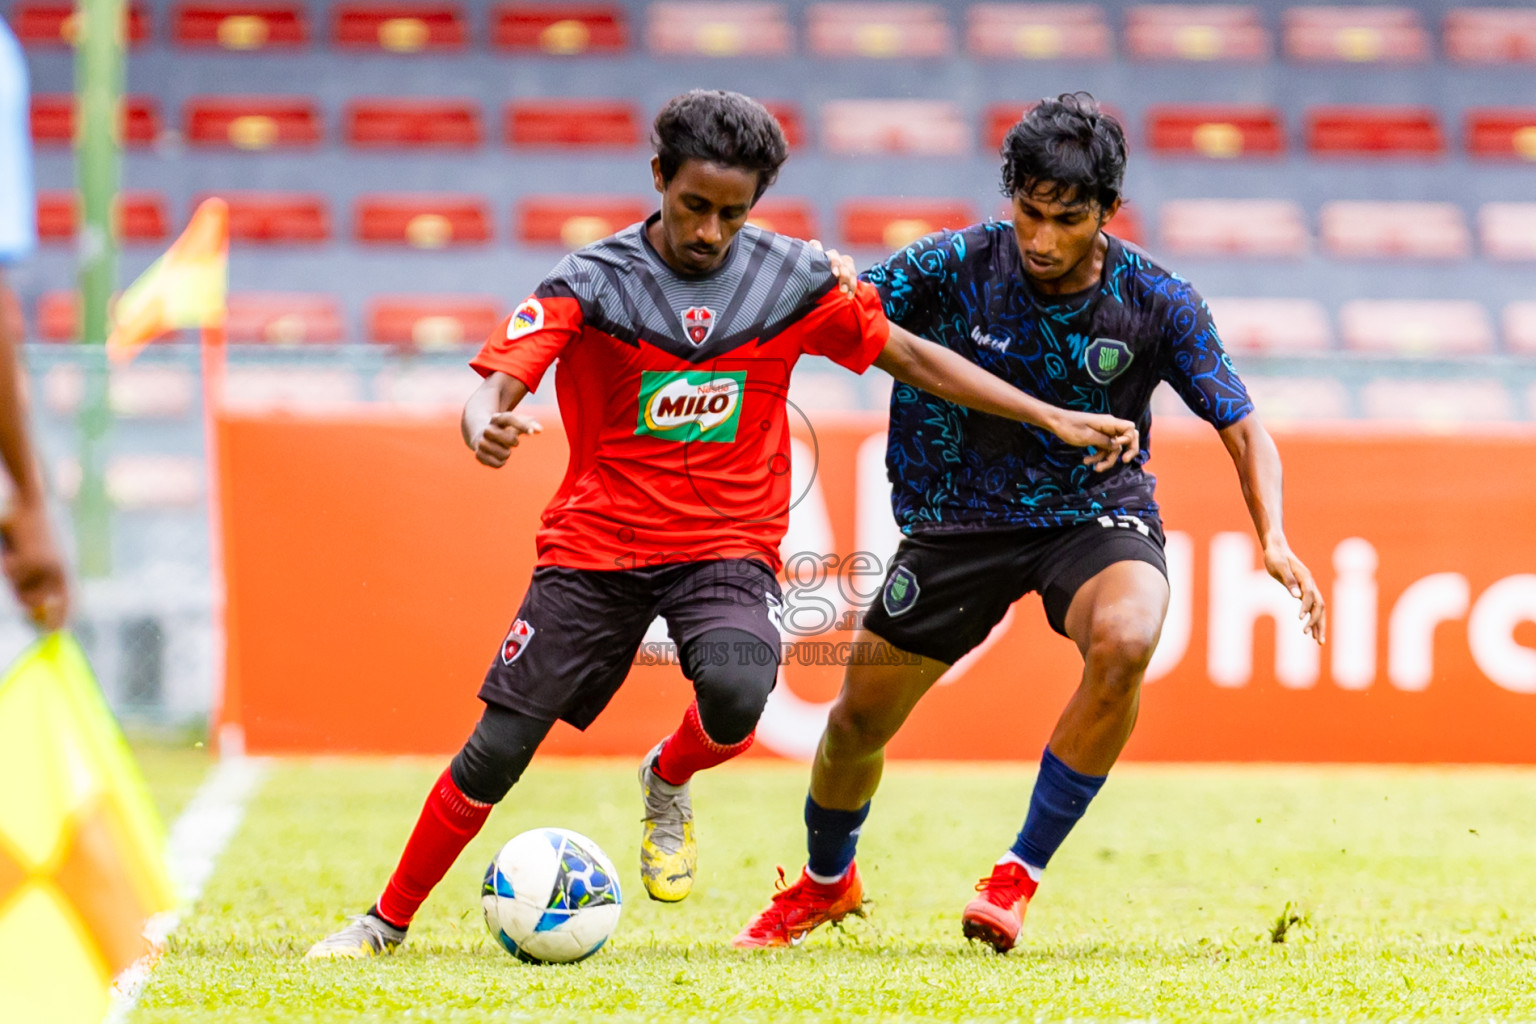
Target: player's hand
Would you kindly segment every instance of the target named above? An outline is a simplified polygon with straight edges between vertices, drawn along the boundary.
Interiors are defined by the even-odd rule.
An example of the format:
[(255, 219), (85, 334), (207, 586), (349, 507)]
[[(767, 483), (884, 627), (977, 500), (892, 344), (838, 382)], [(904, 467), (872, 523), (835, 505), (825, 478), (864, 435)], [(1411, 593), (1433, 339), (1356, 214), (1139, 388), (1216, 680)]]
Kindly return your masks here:
[(0, 540), (5, 546), (0, 565), (18, 600), (27, 610), (32, 622), (42, 629), (53, 631), (64, 625), (70, 611), (71, 595), (64, 564), (48, 523), (45, 509), (40, 503), (18, 503), (0, 523)]
[(504, 465), (512, 449), (518, 446), (520, 436), (542, 433), (542, 426), (535, 420), (518, 416), (511, 411), (493, 414), (485, 426), (475, 435), (473, 447), (478, 462), (496, 469)]
[(1132, 461), (1140, 451), (1139, 432), (1135, 423), (1105, 414), (1088, 413), (1059, 409), (1057, 415), (1048, 427), (1059, 438), (1072, 446), (1091, 449), (1082, 461), (1099, 473), (1120, 464)]
[[(853, 259), (849, 256), (842, 254), (835, 249), (824, 250), (839, 289), (847, 297), (853, 297), (857, 283), (857, 272)], [(812, 239), (808, 243), (819, 251), (824, 249), (819, 240)]]
[(1282, 538), (1267, 544), (1264, 551), (1265, 566), (1270, 575), (1285, 586), (1288, 592), (1300, 601), (1298, 618), (1304, 621), (1303, 630), (1321, 645), (1326, 639), (1326, 608), (1324, 600), (1309, 569), (1290, 550), (1287, 542)]

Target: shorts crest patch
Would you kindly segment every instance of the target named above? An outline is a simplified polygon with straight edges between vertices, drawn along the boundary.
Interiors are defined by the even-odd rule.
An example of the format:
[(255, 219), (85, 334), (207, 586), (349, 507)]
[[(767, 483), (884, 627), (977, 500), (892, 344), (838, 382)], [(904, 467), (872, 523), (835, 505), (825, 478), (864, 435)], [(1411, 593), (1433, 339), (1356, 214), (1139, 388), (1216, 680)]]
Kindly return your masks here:
[(888, 615), (894, 618), (910, 610), (920, 595), (920, 587), (914, 574), (905, 566), (898, 566), (890, 573), (882, 593), (882, 603)]
[(518, 659), (525, 650), (535, 633), (535, 628), (520, 618), (514, 621), (501, 649), (501, 659), (504, 665), (509, 665)]
[(537, 298), (529, 298), (517, 307), (508, 321), (507, 334), (508, 340), (514, 340), (542, 329), (545, 322), (545, 311)]

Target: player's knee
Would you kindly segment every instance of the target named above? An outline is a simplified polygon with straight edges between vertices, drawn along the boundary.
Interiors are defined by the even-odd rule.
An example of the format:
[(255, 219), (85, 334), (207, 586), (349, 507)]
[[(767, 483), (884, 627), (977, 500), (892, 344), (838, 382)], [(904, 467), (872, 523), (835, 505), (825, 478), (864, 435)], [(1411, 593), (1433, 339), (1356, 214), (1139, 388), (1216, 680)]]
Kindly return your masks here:
[(829, 712), (825, 743), (829, 753), (834, 756), (861, 757), (870, 755), (883, 748), (900, 725), (900, 721), (891, 722), (887, 713), (881, 709), (865, 705), (857, 705), (840, 698)]
[(1120, 681), (1131, 687), (1138, 685), (1155, 650), (1160, 632), (1160, 622), (1149, 617), (1137, 615), (1106, 615), (1093, 623), (1087, 659), (1107, 678)]
[(700, 724), (712, 742), (724, 745), (738, 744), (753, 732), (777, 678), (777, 660), (772, 649), (764, 642), (745, 632), (734, 638), (717, 636), (709, 649), (729, 652), (727, 657), (697, 657), (689, 666), (698, 704)]
[(535, 750), (553, 724), (495, 705), (487, 705), (473, 733), (449, 765), (452, 781), (467, 798), (482, 803), (498, 804), (523, 774)]

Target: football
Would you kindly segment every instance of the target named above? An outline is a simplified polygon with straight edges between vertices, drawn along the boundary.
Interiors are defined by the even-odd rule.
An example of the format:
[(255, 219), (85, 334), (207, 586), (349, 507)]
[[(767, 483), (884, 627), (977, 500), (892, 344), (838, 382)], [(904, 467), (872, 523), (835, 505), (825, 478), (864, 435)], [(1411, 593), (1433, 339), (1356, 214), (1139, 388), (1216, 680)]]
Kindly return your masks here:
[(568, 963), (581, 960), (598, 951), (617, 927), (623, 905), (616, 871), (606, 854), (590, 839), (573, 831), (557, 828), (539, 828), (518, 835), (504, 845), (486, 870), (482, 891), (483, 912), (490, 932), (511, 955), (527, 963)]

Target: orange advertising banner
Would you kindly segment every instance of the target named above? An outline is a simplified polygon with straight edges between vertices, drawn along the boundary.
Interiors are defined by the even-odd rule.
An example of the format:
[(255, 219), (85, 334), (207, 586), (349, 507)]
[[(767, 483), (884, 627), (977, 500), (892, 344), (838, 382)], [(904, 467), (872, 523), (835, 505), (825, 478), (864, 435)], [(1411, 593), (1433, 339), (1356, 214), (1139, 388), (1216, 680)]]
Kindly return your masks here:
[[(1536, 471), (1536, 437), (1395, 435), (1349, 429), (1281, 434), (1287, 535), (1330, 601), (1330, 643), (1320, 649), (1301, 633), (1296, 602), (1265, 573), (1233, 468), (1216, 434), (1201, 423), (1159, 422), (1151, 461), (1168, 536), (1171, 607), (1126, 758), (1155, 761), (1536, 762)], [(526, 440), (500, 472), (476, 464), (451, 421), (380, 416), (224, 419), (220, 423), (229, 661), (221, 721), (239, 727), (251, 752), (452, 752), (470, 732), (480, 710), (475, 693), (517, 610), (534, 563), (533, 537), (543, 506), (565, 472), (566, 444), (558, 427)], [(758, 733), (756, 756), (808, 757), (841, 679), (859, 612), (875, 595), (896, 541), (883, 469), (884, 417), (817, 415), (794, 439), (794, 506), (785, 543), (785, 664)], [(1075, 646), (1050, 631), (1036, 597), (1020, 601), (982, 647), (953, 667), (925, 698), (889, 749), (894, 757), (1034, 760), (1082, 669)], [(676, 726), (692, 692), (658, 623), (641, 646), (630, 678), (601, 718), (584, 734), (559, 725), (543, 749), (552, 753), (641, 755)]]

